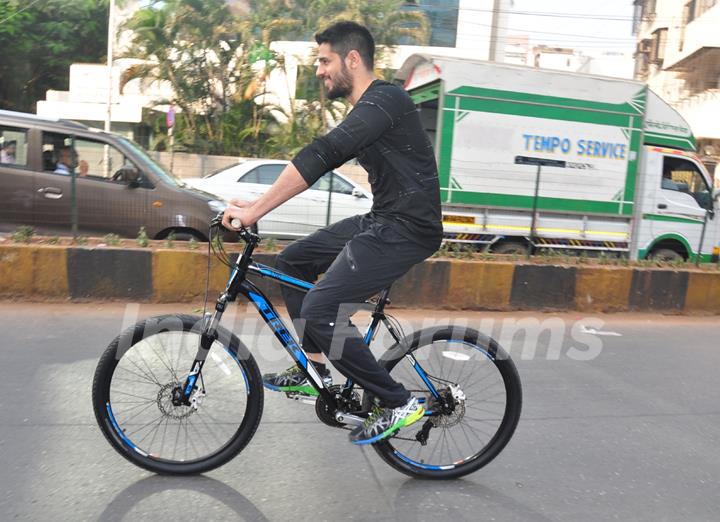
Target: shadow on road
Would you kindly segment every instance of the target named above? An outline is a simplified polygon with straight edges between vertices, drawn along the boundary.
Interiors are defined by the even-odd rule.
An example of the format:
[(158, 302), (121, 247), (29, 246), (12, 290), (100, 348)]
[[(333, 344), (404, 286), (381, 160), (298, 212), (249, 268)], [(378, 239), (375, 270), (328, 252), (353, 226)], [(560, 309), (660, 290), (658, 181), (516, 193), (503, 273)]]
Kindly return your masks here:
[(506, 494), (481, 484), (474, 483), (466, 478), (447, 481), (433, 481), (408, 479), (399, 488), (395, 496), (394, 509), (397, 520), (406, 521), (436, 520), (440, 518), (455, 521), (471, 520), (475, 521), (494, 520), (513, 520), (551, 522), (550, 518), (539, 512), (532, 509)]
[[(143, 501), (150, 500), (152, 504), (169, 500), (166, 493), (187, 492), (187, 505), (194, 505), (197, 510), (197, 516), (209, 521), (208, 515), (212, 516), (213, 510), (206, 508), (204, 502), (198, 500), (198, 496), (207, 496), (213, 498), (231, 510), (238, 516), (234, 519), (250, 522), (263, 522), (268, 520), (262, 512), (249, 500), (235, 489), (218, 480), (204, 476), (186, 477), (174, 477), (154, 475), (135, 482), (117, 494), (98, 518), (99, 521), (108, 522), (122, 521)], [(137, 513), (133, 513), (132, 518), (136, 519)]]

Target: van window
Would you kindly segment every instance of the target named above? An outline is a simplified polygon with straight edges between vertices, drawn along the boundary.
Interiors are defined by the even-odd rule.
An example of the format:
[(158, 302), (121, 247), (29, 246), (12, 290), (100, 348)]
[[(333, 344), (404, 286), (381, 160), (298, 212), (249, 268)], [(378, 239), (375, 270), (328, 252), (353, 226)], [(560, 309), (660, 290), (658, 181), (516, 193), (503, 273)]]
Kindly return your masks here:
[(79, 177), (83, 177), (122, 182), (123, 166), (133, 166), (132, 162), (119, 150), (111, 145), (98, 141), (56, 133), (43, 133), (42, 155), (43, 159), (43, 170), (62, 175), (69, 175), (74, 173)]
[(705, 209), (711, 210), (713, 208), (712, 203), (712, 194), (702, 174), (697, 166), (692, 162), (686, 159), (675, 157), (665, 157), (663, 164), (663, 174), (661, 184), (661, 189), (688, 193), (697, 201), (699, 206)]
[(26, 130), (20, 128), (5, 126), (0, 126), (0, 163), (7, 165), (14, 165), (23, 167), (27, 166), (27, 137)]

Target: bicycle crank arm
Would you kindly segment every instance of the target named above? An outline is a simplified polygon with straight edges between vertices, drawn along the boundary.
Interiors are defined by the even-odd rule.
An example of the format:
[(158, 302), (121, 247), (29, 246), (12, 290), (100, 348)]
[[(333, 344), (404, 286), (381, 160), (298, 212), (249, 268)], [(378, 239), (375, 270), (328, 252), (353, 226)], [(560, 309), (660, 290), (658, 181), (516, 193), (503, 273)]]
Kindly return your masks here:
[(343, 424), (351, 426), (363, 426), (364, 422), (366, 418), (341, 412), (336, 412), (335, 417), (336, 421)]

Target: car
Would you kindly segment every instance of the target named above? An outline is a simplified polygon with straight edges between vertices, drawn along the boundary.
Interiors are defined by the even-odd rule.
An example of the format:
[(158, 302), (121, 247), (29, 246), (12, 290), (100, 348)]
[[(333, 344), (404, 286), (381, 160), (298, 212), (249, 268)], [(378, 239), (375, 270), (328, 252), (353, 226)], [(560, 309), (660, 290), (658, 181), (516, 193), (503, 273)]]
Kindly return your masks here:
[(72, 121), (43, 118), (31, 114), (0, 110), (0, 143), (3, 153), (0, 157), (0, 230), (10, 231), (24, 225), (33, 227), (38, 233), (52, 235), (68, 235), (72, 233), (73, 213), (76, 217), (77, 234), (88, 236), (102, 236), (112, 233), (128, 238), (137, 237), (142, 226), (150, 239), (162, 239), (173, 233), (177, 239), (207, 240), (209, 222), (227, 206), (215, 197), (187, 187), (151, 159), (140, 146), (120, 135), (100, 131)]
[[(299, 194), (265, 216), (258, 222), (256, 230), (262, 236), (288, 239), (302, 237), (328, 224), (336, 222), (348, 217), (369, 212), (372, 206), (372, 193), (337, 171), (331, 171), (326, 173), (307, 190)], [(188, 185), (212, 194), (227, 201), (234, 199), (252, 200), (262, 196), (278, 178), (289, 161), (256, 159), (242, 162), (220, 170), (201, 178), (188, 178), (184, 180)]]

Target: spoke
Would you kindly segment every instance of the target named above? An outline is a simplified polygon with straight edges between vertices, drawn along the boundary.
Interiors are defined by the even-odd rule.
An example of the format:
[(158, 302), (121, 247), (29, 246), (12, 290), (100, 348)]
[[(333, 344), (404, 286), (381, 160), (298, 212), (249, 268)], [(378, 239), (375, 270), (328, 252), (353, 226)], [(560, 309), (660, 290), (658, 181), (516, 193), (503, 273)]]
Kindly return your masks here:
[[(455, 439), (453, 435), (453, 433), (449, 428), (447, 431), (450, 439), (458, 450), (458, 456), (462, 456), (464, 453), (459, 445)], [(457, 461), (455, 460), (459, 460), (460, 457), (458, 458), (452, 458), (451, 463)]]
[(495, 422), (493, 423), (498, 423), (502, 421), (502, 417), (496, 418), (486, 419), (472, 418), (474, 417), (465, 416), (463, 420), (467, 419), (467, 420), (475, 422), (488, 423)]
[(156, 422), (159, 418), (161, 419), (164, 415), (162, 414), (158, 417), (154, 418), (149, 422), (143, 425), (139, 428), (129, 433), (126, 432), (126, 435), (129, 439), (131, 435), (133, 435), (139, 432), (148, 426)]
[(143, 436), (137, 443), (137, 445), (139, 445), (153, 432), (153, 436), (151, 440), (151, 447), (157, 433), (161, 424), (165, 421), (167, 422), (168, 417), (164, 416), (161, 416), (154, 430), (152, 430), (148, 431), (146, 435)]
[(155, 440), (160, 429), (160, 425), (164, 422), (167, 423), (169, 418), (170, 417), (164, 417), (166, 418), (160, 420), (156, 429), (152, 432), (153, 436), (148, 447), (148, 451), (150, 452), (154, 446)]
[[(473, 446), (474, 446), (469, 437), (463, 423), (459, 423), (460, 428), (468, 443), (468, 447), (470, 452), (474, 451)], [(483, 448), (481, 448), (480, 452), (485, 446), (485, 444), (483, 444)], [(471, 456), (473, 455), (472, 453)]]
[(219, 449), (224, 446), (224, 443), (220, 440), (219, 439), (215, 430), (211, 429), (207, 423), (203, 415), (200, 415), (200, 414), (199, 410), (197, 415), (199, 419), (205, 426), (208, 431), (219, 445), (217, 449)]
[(161, 446), (159, 454), (164, 456), (165, 439), (166, 437), (170, 419), (169, 420), (169, 416), (166, 420), (165, 426), (164, 427), (163, 434), (161, 442)]
[(177, 449), (180, 435), (180, 431), (182, 422), (181, 418), (178, 424), (178, 430), (176, 436), (175, 443), (172, 455), (173, 461), (175, 458)]
[(111, 395), (119, 394), (139, 399), (146, 402), (150, 402), (154, 403), (156, 400), (155, 398), (149, 399), (146, 397), (136, 395), (118, 390), (111, 390)]
[(134, 379), (129, 379), (117, 376), (113, 376), (112, 381), (114, 383), (118, 381), (131, 383), (134, 386), (143, 385), (157, 387), (157, 383), (150, 381), (140, 377), (141, 381)]
[[(485, 384), (486, 379), (491, 378), (496, 375), (496, 372), (489, 372), (486, 376), (482, 377), (465, 387), (466, 390), (475, 390), (479, 384)], [(482, 392), (493, 386), (497, 386), (504, 382), (498, 372), (497, 378), (493, 379), (493, 382), (489, 383), (485, 387), (480, 389), (478, 393), (482, 394)]]
[(152, 369), (148, 363), (145, 359), (139, 347), (139, 345), (137, 345), (133, 348), (138, 351), (136, 352), (138, 356), (142, 361), (152, 377), (158, 384), (161, 384), (159, 380), (152, 370)]
[[(177, 382), (178, 380), (177, 375), (173, 368), (172, 369), (151, 345), (151, 349), (155, 355), (165, 367), (168, 371), (169, 372), (171, 377)], [(161, 346), (161, 353), (166, 353), (167, 351), (164, 346)]]
[(478, 405), (474, 405), (470, 408), (466, 408), (466, 412), (467, 410), (471, 410), (474, 412), (486, 413), (494, 415), (498, 415), (498, 411), (495, 410), (491, 410), (483, 408)]
[[(133, 410), (144, 406), (140, 413), (148, 408), (152, 406), (152, 404), (141, 403), (137, 403), (136, 405), (131, 407), (124, 410), (115, 410), (115, 416), (121, 418)], [(112, 404), (115, 405), (119, 403), (115, 402)], [(135, 417), (131, 417), (129, 420)], [(120, 403), (123, 404), (128, 404), (126, 403)], [(127, 420), (124, 421), (127, 422)]]
[[(187, 426), (195, 429), (199, 436), (197, 440), (204, 442), (202, 435), (199, 429), (196, 425), (192, 423), (192, 417), (188, 418)], [(192, 437), (188, 433), (189, 439), (191, 443), (196, 454), (196, 458), (203, 456), (200, 451), (196, 447)], [(208, 449), (210, 454), (211, 448), (205, 442), (205, 445)]]
[(473, 434), (475, 434), (479, 433), (485, 437), (488, 437), (488, 441), (495, 434), (491, 433), (487, 433), (483, 431), (478, 428), (474, 428), (468, 424), (466, 424), (465, 427), (470, 430)]
[(129, 358), (125, 358), (129, 363), (134, 365), (142, 374), (141, 375), (130, 370), (123, 365), (118, 364), (117, 368), (122, 370), (135, 376), (142, 380), (146, 381), (157, 386), (162, 386), (157, 382), (152, 380), (150, 376), (141, 368), (133, 361)]

